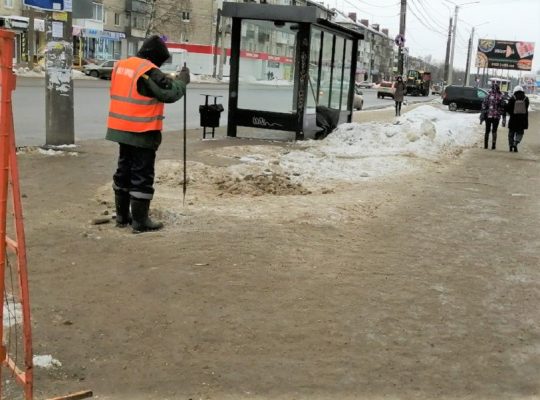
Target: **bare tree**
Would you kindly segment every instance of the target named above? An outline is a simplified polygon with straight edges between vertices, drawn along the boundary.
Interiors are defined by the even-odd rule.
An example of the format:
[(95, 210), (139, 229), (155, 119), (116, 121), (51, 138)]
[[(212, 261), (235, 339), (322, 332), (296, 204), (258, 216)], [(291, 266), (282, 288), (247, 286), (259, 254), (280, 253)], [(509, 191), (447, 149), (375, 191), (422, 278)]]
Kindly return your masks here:
[(190, 21), (190, 14), (192, 9), (191, 0), (148, 0), (148, 5), (146, 15), (146, 36), (153, 34), (165, 35), (167, 36), (184, 38), (190, 36), (192, 29), (192, 24)]

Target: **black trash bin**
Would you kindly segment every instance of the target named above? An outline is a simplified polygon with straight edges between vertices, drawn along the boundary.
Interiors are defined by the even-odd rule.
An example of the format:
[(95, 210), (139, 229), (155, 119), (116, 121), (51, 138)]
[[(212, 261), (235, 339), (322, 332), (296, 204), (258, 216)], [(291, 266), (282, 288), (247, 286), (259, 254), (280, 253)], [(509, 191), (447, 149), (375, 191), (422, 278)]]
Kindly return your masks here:
[[(220, 118), (221, 114), (224, 110), (223, 104), (217, 104), (217, 98), (223, 96), (219, 96), (207, 95), (203, 94), (205, 97), (205, 104), (199, 107), (200, 119), (200, 124), (203, 129), (203, 138), (206, 138), (207, 133), (206, 128), (212, 128), (212, 138), (214, 138), (215, 132), (215, 128), (219, 127), (220, 123)], [(208, 104), (208, 97), (214, 97), (214, 104)]]

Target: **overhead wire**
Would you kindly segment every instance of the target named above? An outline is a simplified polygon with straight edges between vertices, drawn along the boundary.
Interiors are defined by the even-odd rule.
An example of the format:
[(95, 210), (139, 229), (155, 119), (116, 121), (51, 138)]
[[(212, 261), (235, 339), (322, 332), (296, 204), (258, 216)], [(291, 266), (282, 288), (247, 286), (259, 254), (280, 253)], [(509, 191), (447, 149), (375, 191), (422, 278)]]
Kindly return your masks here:
[(443, 34), (446, 30), (446, 28), (435, 24), (433, 22), (430, 18), (423, 13), (421, 6), (420, 6), (412, 1), (411, 2), (411, 8), (413, 4), (414, 5), (415, 9), (420, 15), (421, 17), (426, 18), (424, 22), (434, 30), (437, 31), (442, 30)]
[(411, 13), (416, 19), (420, 24), (430, 31), (438, 34), (445, 37), (447, 36), (447, 34), (427, 25), (415, 12), (412, 8), (412, 7), (408, 9)]
[[(423, 11), (425, 16), (430, 19), (430, 20), (434, 25), (439, 27), (441, 29), (446, 30), (447, 26), (446, 22), (439, 22), (438, 19), (433, 16), (430, 12), (427, 5), (425, 4), (423, 0), (410, 0), (413, 1), (417, 1), (418, 3), (418, 8)], [(433, 12), (437, 13), (437, 10)]]
[(368, 6), (380, 8), (384, 8), (393, 7), (400, 5), (400, 3), (399, 1), (393, 4), (389, 5), (378, 5), (372, 4), (368, 2), (361, 0), (358, 2), (363, 3)]
[(395, 17), (400, 15), (399, 13), (390, 15), (380, 15), (371, 13), (358, 7), (359, 6), (355, 4), (348, 0), (343, 0), (343, 1), (356, 10), (362, 13), (375, 17), (384, 18), (388, 18)]

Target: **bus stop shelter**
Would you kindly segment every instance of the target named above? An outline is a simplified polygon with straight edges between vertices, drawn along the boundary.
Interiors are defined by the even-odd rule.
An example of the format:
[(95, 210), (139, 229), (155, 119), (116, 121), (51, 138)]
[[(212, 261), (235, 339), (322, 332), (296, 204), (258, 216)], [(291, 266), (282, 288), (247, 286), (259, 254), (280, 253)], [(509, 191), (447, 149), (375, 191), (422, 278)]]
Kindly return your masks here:
[(358, 43), (363, 37), (361, 33), (348, 29), (329, 20), (329, 11), (316, 6), (289, 6), (224, 2), (223, 15), (232, 19), (228, 124), (227, 136), (236, 138), (239, 127), (287, 132), (292, 133), (297, 140), (324, 136), (339, 124), (351, 121), (353, 109)]

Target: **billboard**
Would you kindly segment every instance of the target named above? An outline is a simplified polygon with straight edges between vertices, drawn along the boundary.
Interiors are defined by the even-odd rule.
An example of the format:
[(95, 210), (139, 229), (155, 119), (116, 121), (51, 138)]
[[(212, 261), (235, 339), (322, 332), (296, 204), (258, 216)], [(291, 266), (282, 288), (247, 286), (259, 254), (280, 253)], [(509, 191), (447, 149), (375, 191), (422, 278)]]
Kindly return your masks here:
[[(23, 0), (23, 5), (38, 8), (45, 10), (58, 11), (72, 11), (70, 9), (64, 9), (64, 0)], [(67, 0), (68, 6), (67, 8), (70, 8), (72, 1)]]
[(479, 39), (478, 44), (476, 62), (476, 67), (483, 68), (490, 68), (529, 71), (532, 69), (532, 65), (535, 43), (531, 42), (507, 41), (487, 39)]

